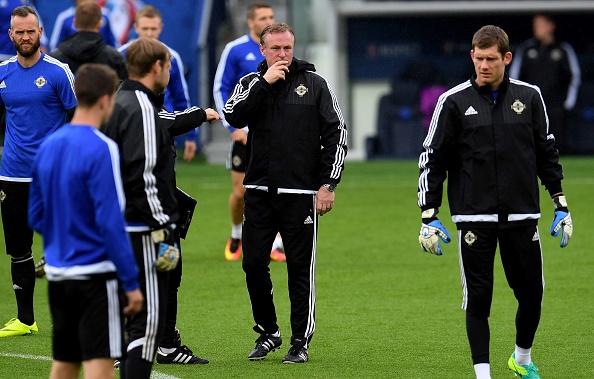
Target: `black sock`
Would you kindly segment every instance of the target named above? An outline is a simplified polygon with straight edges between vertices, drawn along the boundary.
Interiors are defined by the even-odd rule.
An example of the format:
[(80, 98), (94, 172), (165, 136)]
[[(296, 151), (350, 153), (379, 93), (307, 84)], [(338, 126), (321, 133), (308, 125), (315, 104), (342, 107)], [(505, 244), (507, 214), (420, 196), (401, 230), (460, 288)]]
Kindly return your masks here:
[(35, 283), (35, 270), (33, 257), (30, 253), (27, 257), (11, 258), (11, 269), (13, 285), (16, 298), (18, 313), (18, 319), (23, 323), (27, 325), (31, 325), (35, 322), (33, 306), (33, 302)]
[(153, 363), (140, 358), (132, 358), (128, 357), (121, 363), (125, 365), (124, 371), (120, 373), (123, 374), (122, 379), (145, 379), (150, 377)]

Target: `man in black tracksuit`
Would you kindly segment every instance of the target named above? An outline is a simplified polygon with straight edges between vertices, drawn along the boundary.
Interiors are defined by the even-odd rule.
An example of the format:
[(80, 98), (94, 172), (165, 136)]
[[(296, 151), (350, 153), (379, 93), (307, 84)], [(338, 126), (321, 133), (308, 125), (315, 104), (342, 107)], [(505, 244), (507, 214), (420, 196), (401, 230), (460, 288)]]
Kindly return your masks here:
[[(117, 94), (115, 108), (109, 121), (101, 130), (118, 144), (120, 152), (122, 181), (126, 199), (125, 217), (140, 274), (139, 279), (145, 302), (143, 310), (128, 320), (126, 328), (129, 338), (127, 355), (120, 365), (122, 378), (149, 378), (156, 351), (164, 331), (168, 274), (176, 267), (180, 252), (175, 250), (176, 226), (179, 216), (175, 192), (175, 155), (172, 151), (173, 135), (185, 133), (207, 119), (206, 111), (194, 107), (182, 113), (161, 113), (164, 98), (161, 94), (167, 86), (171, 64), (171, 56), (167, 48), (157, 40), (140, 38), (129, 47), (127, 56), (130, 79), (123, 83)], [(189, 122), (185, 118), (193, 118), (194, 122)]]
[(566, 136), (567, 113), (573, 109), (576, 103), (579, 88), (581, 81), (581, 75), (580, 66), (575, 51), (569, 43), (558, 40), (555, 36), (556, 22), (551, 14), (538, 14), (533, 17), (533, 28), (534, 38), (529, 39), (520, 44), (514, 53), (514, 60), (510, 67), (509, 73), (510, 77), (531, 83), (538, 86), (541, 90), (546, 106), (549, 118), (550, 132), (554, 135), (556, 142), (555, 147), (563, 153), (570, 151), (572, 147), (568, 142)]
[(282, 362), (289, 363), (302, 363), (308, 360), (308, 345), (315, 328), (314, 310), (315, 306), (315, 264), (317, 229), (317, 215), (323, 215), (331, 210), (334, 202), (334, 189), (340, 181), (347, 149), (347, 130), (336, 97), (324, 78), (316, 74), (313, 64), (293, 58), (294, 36), (292, 29), (287, 24), (273, 24), (264, 29), (260, 38), (260, 49), (266, 59), (259, 66), (259, 72), (246, 75), (238, 84), (223, 110), (225, 118), (232, 126), (250, 125), (247, 144), (247, 166), (244, 184), (246, 188), (243, 231), (243, 265), (255, 323), (254, 330), (260, 334), (255, 347), (247, 357), (251, 360), (264, 359), (269, 352), (278, 348), (282, 344), (274, 306), (269, 268), (271, 245), (278, 231), (283, 235), (288, 272), (291, 307), (292, 346)]
[(117, 50), (104, 42), (99, 30), (101, 26), (102, 14), (100, 6), (94, 2), (82, 2), (76, 6), (74, 23), (78, 31), (73, 35), (59, 44), (56, 50), (51, 53), (51, 56), (63, 62), (68, 64), (74, 74), (83, 63), (100, 63), (108, 65), (116, 71), (118, 78), (122, 81), (128, 78), (128, 74), (125, 59)]
[(440, 238), (448, 243), (451, 237), (436, 216), (442, 200), (443, 183), (448, 175), (448, 199), (453, 221), (457, 225), (463, 289), (463, 307), (466, 311), (467, 332), (477, 379), (490, 378), (488, 320), (492, 298), (494, 257), (498, 243), (507, 280), (518, 302), (516, 322), (516, 345), (514, 353), (508, 362), (509, 368), (524, 378), (536, 379), (538, 370), (531, 361), (530, 352), (539, 321), (544, 287), (541, 249), (537, 221), (540, 216), (538, 178), (544, 184), (554, 201), (556, 214), (550, 234), (557, 235), (562, 232), (561, 247), (566, 246), (572, 233), (572, 225), (561, 183), (563, 172), (553, 138), (548, 133), (548, 121), (542, 97), (537, 87), (508, 77), (504, 69), (512, 59), (507, 34), (496, 26), (484, 26), (473, 37), (471, 55), (477, 72), (471, 79), (447, 91), (439, 99), (419, 161), (420, 172), (418, 198), (423, 220), (419, 240), (424, 251), (441, 255)]

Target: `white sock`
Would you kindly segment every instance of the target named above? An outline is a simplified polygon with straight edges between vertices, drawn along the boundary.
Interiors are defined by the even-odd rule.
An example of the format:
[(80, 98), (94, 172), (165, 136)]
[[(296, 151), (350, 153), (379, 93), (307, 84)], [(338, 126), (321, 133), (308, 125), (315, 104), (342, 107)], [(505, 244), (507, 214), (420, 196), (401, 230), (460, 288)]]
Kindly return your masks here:
[(515, 348), (515, 359), (517, 364), (520, 365), (529, 365), (531, 362), (531, 348), (526, 349), (520, 347), (516, 345)]
[(241, 239), (242, 237), (242, 225), (241, 223), (236, 225), (233, 224), (232, 227), (231, 238), (236, 239)]
[(177, 348), (165, 348), (159, 347), (159, 350), (164, 354), (169, 354), (173, 353), (176, 349)]
[(282, 239), (280, 235), (281, 234), (277, 234), (272, 246), (272, 250), (278, 249), (282, 249), (283, 248), (283, 244)]
[(474, 365), (475, 374), (477, 379), (491, 379), (490, 370), (490, 364), (488, 363), (480, 363)]

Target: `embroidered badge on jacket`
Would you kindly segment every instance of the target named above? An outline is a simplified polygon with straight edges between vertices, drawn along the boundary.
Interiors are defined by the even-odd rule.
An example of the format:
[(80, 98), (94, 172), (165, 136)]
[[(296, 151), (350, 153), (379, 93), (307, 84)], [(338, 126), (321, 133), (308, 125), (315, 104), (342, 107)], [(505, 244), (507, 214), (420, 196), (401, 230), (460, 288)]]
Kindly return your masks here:
[(308, 88), (306, 87), (302, 84), (300, 84), (294, 91), (299, 97), (303, 97), (308, 91)]
[(517, 98), (511, 106), (512, 111), (513, 109), (519, 116), (526, 108), (526, 106), (518, 99)]

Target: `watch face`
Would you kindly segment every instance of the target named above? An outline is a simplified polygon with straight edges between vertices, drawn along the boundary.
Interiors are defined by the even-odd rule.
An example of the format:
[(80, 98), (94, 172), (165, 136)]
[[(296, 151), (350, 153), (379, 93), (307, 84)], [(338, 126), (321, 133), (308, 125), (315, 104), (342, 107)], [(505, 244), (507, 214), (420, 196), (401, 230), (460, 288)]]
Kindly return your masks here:
[(336, 186), (335, 184), (325, 184), (323, 185), (328, 191), (333, 192), (335, 190)]

